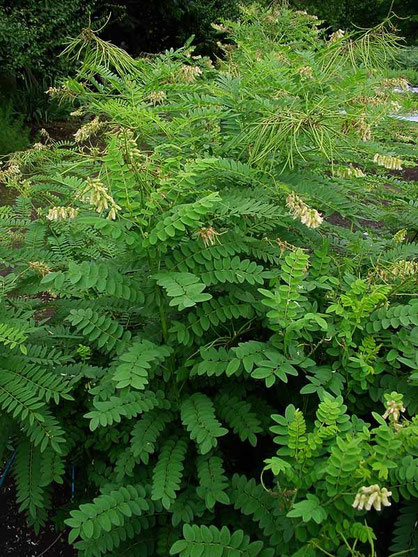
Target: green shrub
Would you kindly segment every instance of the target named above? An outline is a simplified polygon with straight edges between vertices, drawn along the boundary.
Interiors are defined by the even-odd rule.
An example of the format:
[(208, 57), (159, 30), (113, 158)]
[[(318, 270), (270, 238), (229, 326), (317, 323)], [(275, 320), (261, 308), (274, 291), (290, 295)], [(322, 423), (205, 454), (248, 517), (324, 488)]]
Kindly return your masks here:
[(14, 208), (2, 208), (0, 256), (10, 273), (2, 275), (0, 341), (0, 428), (4, 458), (16, 453), (13, 471), (20, 508), (38, 530), (52, 513), (53, 484), (67, 483), (74, 469), (74, 497), (63, 510), (70, 540), (81, 556), (119, 555), (262, 556), (373, 555), (414, 550), (414, 514), (417, 492), (417, 300), (414, 296), (418, 246), (412, 239), (418, 230), (416, 183), (403, 180), (400, 170), (416, 164), (415, 135), (389, 116), (403, 99), (382, 76), (387, 59), (397, 55), (397, 40), (383, 25), (357, 37), (325, 39), (310, 16), (252, 7), (244, 12), (239, 23), (227, 23), (218, 30), (229, 35), (225, 58), (215, 69), (209, 59), (194, 56), (191, 47), (137, 60), (86, 31), (67, 50), (81, 61), (77, 79), (68, 79), (54, 94), (77, 100), (85, 115), (73, 143), (55, 144), (50, 140), (12, 158), (1, 178), (20, 192)]
[(12, 152), (22, 150), (30, 144), (29, 135), (29, 129), (23, 124), (24, 116), (16, 116), (13, 110), (12, 103), (0, 100), (0, 155), (5, 155)]

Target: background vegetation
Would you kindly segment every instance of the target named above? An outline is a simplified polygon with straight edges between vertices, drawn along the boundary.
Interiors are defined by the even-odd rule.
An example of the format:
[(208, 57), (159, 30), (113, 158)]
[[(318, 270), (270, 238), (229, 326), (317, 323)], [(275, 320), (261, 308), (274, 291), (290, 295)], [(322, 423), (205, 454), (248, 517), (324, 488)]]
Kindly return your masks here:
[(416, 44), (418, 40), (418, 16), (414, 0), (362, 0), (361, 2), (354, 0), (347, 0), (343, 1), (335, 0), (331, 0), (325, 3), (317, 0), (292, 0), (291, 5), (298, 9), (306, 9), (309, 13), (313, 13), (322, 19), (335, 30), (340, 28), (345, 29), (351, 29), (355, 26), (362, 28), (369, 27), (376, 25), (380, 22), (392, 11), (399, 17), (397, 24), (401, 35), (406, 37), (408, 43), (412, 44)]

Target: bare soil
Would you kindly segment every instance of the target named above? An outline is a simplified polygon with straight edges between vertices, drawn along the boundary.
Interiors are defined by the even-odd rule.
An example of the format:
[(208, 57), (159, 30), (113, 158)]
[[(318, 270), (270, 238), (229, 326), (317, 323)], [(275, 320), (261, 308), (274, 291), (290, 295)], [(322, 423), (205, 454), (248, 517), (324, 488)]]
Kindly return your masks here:
[(24, 513), (18, 512), (18, 506), (15, 502), (16, 496), (12, 477), (8, 476), (6, 479), (5, 484), (0, 491), (0, 520), (3, 526), (0, 538), (0, 553), (1, 557), (7, 556), (22, 557), (75, 557), (76, 553), (74, 549), (67, 543), (67, 532), (58, 532), (52, 522), (48, 523), (42, 530), (39, 535), (36, 535), (32, 528), (27, 526)]
[(79, 121), (74, 118), (69, 120), (57, 121), (35, 125), (31, 128), (31, 139), (34, 141), (41, 129), (45, 129), (54, 141), (72, 141), (74, 138), (74, 134), (77, 130), (79, 126)]
[(402, 170), (395, 170), (391, 171), (391, 174), (401, 177), (403, 180), (410, 181), (418, 181), (418, 166), (410, 168), (405, 168)]

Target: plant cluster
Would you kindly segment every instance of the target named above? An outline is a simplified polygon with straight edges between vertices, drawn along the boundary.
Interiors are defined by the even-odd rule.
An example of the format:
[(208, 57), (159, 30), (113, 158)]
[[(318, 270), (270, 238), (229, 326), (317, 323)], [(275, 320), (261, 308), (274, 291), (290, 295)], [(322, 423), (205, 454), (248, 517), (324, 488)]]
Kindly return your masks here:
[(42, 528), (54, 508), (54, 484), (63, 484), (69, 503), (57, 513), (80, 556), (305, 556), (331, 555), (361, 557), (413, 551), (416, 545), (418, 406), (417, 388), (418, 300), (414, 298), (418, 228), (417, 183), (404, 180), (401, 170), (415, 165), (416, 130), (389, 116), (409, 98), (381, 75), (387, 60), (397, 56), (398, 41), (385, 24), (356, 36), (339, 34), (327, 39), (311, 15), (250, 6), (238, 21), (217, 25), (226, 58), (216, 64), (193, 53), (191, 46), (136, 60), (86, 30), (68, 46), (68, 53), (80, 62), (78, 75), (52, 92), (71, 101), (84, 122), (72, 142), (54, 143), (47, 135), (30, 150), (15, 154), (2, 169), (1, 181), (19, 192), (15, 205), (0, 207), (1, 242), (0, 405), (0, 448), (6, 460), (16, 454), (12, 468), (19, 506), (35, 529)]

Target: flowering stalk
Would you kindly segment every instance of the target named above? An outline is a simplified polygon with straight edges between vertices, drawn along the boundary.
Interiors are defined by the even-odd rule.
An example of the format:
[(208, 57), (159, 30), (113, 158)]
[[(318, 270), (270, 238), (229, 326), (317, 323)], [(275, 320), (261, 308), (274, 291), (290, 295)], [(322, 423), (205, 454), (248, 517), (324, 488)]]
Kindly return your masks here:
[(402, 170), (402, 160), (399, 158), (388, 155), (383, 155), (376, 153), (374, 156), (373, 161), (379, 165), (388, 169), (395, 170)]
[(95, 207), (97, 212), (102, 213), (103, 211), (110, 210), (106, 218), (113, 220), (116, 218), (117, 213), (121, 208), (114, 200), (107, 190), (103, 183), (99, 179), (93, 178), (88, 178), (85, 186), (78, 195), (78, 198), (89, 203), (90, 205)]
[(319, 212), (315, 209), (310, 208), (302, 199), (293, 192), (286, 198), (286, 205), (291, 213), (295, 220), (299, 220), (305, 225), (309, 228), (317, 228), (323, 223), (323, 219)]
[(102, 127), (103, 123), (99, 121), (98, 117), (95, 117), (93, 120), (87, 123), (77, 130), (77, 131), (74, 135), (75, 141), (78, 143), (84, 142), (91, 136), (98, 132), (101, 127)]
[(349, 167), (337, 168), (334, 170), (334, 175), (335, 175), (342, 178), (347, 178), (354, 177), (361, 178), (366, 176), (366, 175), (360, 168), (354, 167), (350, 164), (350, 166)]
[(47, 214), (46, 218), (51, 221), (56, 221), (74, 219), (78, 213), (78, 209), (71, 207), (56, 206), (51, 208)]

